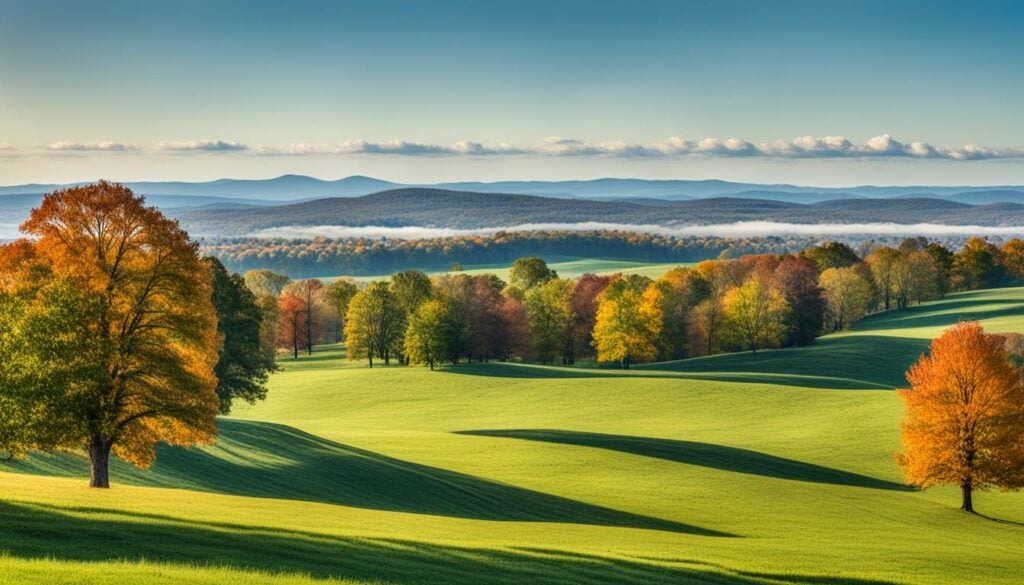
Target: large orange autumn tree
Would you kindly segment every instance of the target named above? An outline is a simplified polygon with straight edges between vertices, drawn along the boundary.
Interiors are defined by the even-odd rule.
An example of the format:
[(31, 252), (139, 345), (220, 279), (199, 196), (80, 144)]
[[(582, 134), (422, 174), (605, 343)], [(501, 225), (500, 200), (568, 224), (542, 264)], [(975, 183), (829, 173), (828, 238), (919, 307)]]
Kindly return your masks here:
[(949, 329), (931, 343), (930, 355), (924, 355), (907, 373), (910, 389), (899, 391), (907, 409), (902, 431), (903, 453), (896, 457), (905, 470), (908, 482), (917, 486), (953, 485), (961, 488), (963, 511), (974, 512), (972, 491), (995, 487), (1012, 490), (1024, 487), (1024, 383), (1020, 373), (1010, 362), (1001, 335), (986, 334), (978, 322), (964, 322)]
[[(218, 404), (214, 371), (220, 345), (216, 315), (211, 300), (211, 274), (199, 258), (198, 247), (178, 225), (119, 184), (103, 182), (49, 193), (20, 229), (31, 237), (18, 243), (20, 261), (0, 264), (0, 283), (5, 269), (29, 270), (44, 279), (73, 284), (77, 294), (84, 297), (59, 341), (66, 346), (73, 345), (77, 355), (89, 356), (89, 369), (81, 369), (73, 385), (56, 378), (44, 399), (55, 400), (62, 415), (59, 448), (87, 448), (91, 465), (91, 487), (109, 487), (108, 466), (110, 452), (140, 467), (148, 467), (155, 458), (155, 443), (186, 445), (213, 441)], [(46, 298), (36, 296), (33, 302), (46, 304)], [(8, 287), (17, 287), (16, 281), (7, 280)], [(33, 296), (32, 290), (14, 293)], [(47, 291), (36, 282), (36, 290)], [(46, 355), (35, 362), (46, 363)], [(61, 390), (54, 396), (53, 385)]]

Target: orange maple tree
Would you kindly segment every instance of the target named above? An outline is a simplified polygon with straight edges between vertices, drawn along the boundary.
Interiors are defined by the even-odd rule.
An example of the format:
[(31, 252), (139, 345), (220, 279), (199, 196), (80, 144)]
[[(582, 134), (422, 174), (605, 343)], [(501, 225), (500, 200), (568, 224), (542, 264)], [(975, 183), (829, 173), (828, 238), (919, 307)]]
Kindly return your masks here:
[(909, 483), (925, 488), (936, 485), (955, 485), (962, 489), (962, 510), (974, 512), (972, 491), (995, 487), (1006, 490), (1024, 488), (1024, 382), (1019, 371), (1010, 363), (1001, 335), (986, 334), (978, 322), (963, 322), (949, 329), (931, 343), (930, 355), (923, 355), (906, 376), (912, 388), (899, 391), (907, 410), (902, 429), (903, 452), (896, 457), (904, 469)]
[(72, 412), (75, 425), (66, 435), (64, 447), (86, 447), (91, 460), (91, 487), (109, 487), (108, 466), (110, 452), (140, 467), (148, 467), (154, 459), (156, 442), (185, 446), (213, 441), (218, 404), (214, 371), (220, 345), (212, 302), (210, 273), (201, 260), (197, 246), (179, 226), (121, 185), (101, 181), (96, 184), (56, 191), (47, 195), (20, 229), (34, 238), (20, 242), (21, 255), (44, 268), (46, 273), (73, 283), (80, 293), (93, 299), (92, 309), (76, 316), (75, 335), (66, 342), (79, 344), (95, 366), (92, 375), (65, 389), (61, 408)]

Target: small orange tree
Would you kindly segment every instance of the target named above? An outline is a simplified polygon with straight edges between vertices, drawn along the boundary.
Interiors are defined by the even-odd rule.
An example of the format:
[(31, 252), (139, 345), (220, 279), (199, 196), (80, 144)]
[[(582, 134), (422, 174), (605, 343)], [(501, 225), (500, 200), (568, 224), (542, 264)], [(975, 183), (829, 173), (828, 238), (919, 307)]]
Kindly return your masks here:
[(978, 322), (964, 322), (949, 329), (932, 342), (930, 355), (923, 355), (906, 376), (912, 388), (899, 391), (907, 410), (902, 429), (903, 452), (896, 457), (905, 470), (908, 482), (924, 488), (935, 485), (956, 485), (962, 489), (962, 510), (973, 512), (972, 494), (974, 490), (996, 487), (1006, 490), (1024, 487), (1024, 384), (1020, 373), (1010, 362), (1001, 336), (986, 334)]
[[(92, 487), (109, 487), (108, 466), (110, 452), (139, 467), (148, 467), (155, 458), (155, 443), (186, 445), (213, 441), (219, 403), (214, 370), (220, 346), (215, 310), (211, 300), (211, 276), (199, 257), (198, 247), (178, 225), (119, 184), (101, 183), (49, 193), (20, 229), (34, 238), (19, 244), (32, 250), (25, 256), (43, 280), (68, 283), (84, 301), (59, 337), (52, 337), (62, 348), (88, 357), (89, 371), (71, 380), (66, 376), (51, 376), (44, 385), (51, 388), (50, 397), (65, 420), (59, 448), (85, 447), (90, 455)], [(46, 288), (24, 289), (20, 278), (12, 285), (37, 304), (51, 302)], [(43, 366), (68, 351), (42, 357)]]

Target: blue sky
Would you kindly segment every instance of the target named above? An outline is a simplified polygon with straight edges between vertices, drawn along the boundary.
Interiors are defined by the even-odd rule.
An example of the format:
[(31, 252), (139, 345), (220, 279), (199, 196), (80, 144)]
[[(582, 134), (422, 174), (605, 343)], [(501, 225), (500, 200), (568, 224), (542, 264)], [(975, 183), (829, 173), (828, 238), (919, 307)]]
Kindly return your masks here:
[(602, 176), (705, 178), (831, 185), (858, 183), (1024, 184), (1024, 2), (737, 1), (675, 2), (499, 2), (467, 1), (285, 2), (231, 1), (115, 2), (0, 0), (0, 183), (83, 180), (95, 178), (191, 180), (303, 173), (332, 178), (356, 173), (403, 181), (587, 178)]

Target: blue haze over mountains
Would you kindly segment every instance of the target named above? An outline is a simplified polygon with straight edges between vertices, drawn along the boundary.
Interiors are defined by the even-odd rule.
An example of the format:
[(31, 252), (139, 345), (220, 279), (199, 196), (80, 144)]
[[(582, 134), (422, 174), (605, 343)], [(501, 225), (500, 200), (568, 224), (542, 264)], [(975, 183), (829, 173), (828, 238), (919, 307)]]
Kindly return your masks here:
[[(165, 208), (218, 209), (271, 205), (330, 197), (357, 197), (402, 187), (422, 187), (482, 193), (506, 193), (549, 197), (625, 201), (655, 205), (665, 201), (683, 201), (700, 198), (725, 197), (810, 204), (836, 200), (859, 198), (936, 198), (974, 205), (998, 203), (1024, 203), (1024, 186), (881, 186), (867, 185), (836, 188), (774, 184), (741, 183), (718, 180), (657, 180), (606, 178), (591, 180), (541, 181), (459, 182), (428, 184), (403, 184), (362, 176), (352, 176), (336, 180), (324, 180), (302, 175), (284, 175), (269, 179), (223, 179), (206, 182), (126, 182), (135, 192), (145, 195), (152, 204)], [(27, 209), (37, 204), (40, 195), (66, 185), (48, 184), (29, 184), (0, 187), (0, 210)]]

